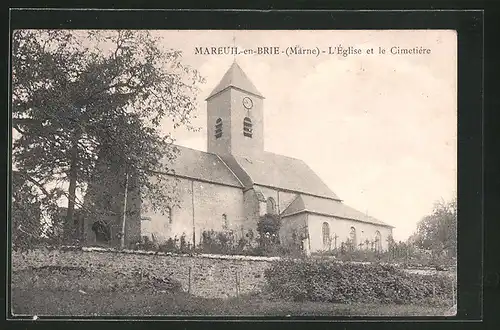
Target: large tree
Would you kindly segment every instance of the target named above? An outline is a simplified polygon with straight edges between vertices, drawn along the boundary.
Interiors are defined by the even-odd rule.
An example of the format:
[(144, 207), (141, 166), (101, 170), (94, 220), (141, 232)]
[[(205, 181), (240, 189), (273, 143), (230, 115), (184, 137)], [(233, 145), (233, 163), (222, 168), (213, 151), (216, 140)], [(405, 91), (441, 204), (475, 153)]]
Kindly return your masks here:
[(12, 234), (11, 238), (14, 247), (21, 247), (35, 243), (41, 236), (41, 202), (36, 191), (36, 187), (17, 172), (14, 172), (12, 176), (12, 185), (13, 189), (12, 200), (12, 212), (11, 216), (12, 220)]
[[(102, 179), (99, 173), (113, 166), (134, 174), (134, 179), (141, 188), (141, 198), (151, 202), (147, 204), (160, 211), (169, 201), (172, 196), (163, 187), (159, 173), (169, 171), (168, 161), (176, 157), (172, 136), (161, 132), (160, 125), (164, 118), (170, 118), (174, 129), (181, 125), (194, 130), (190, 122), (195, 109), (198, 85), (203, 79), (196, 70), (182, 64), (182, 53), (163, 47), (160, 39), (154, 37), (147, 31), (122, 31), (17, 30), (12, 35), (12, 124), (18, 135), (13, 144), (13, 161), (17, 171), (45, 193), (52, 203), (58, 196), (49, 193), (48, 187), (56, 187), (68, 198), (67, 221), (71, 224), (76, 204), (85, 205), (76, 198), (77, 188), (83, 190), (91, 183)], [(118, 175), (124, 176), (124, 172), (119, 170)], [(105, 187), (107, 182), (99, 181)]]
[(457, 247), (457, 201), (456, 197), (449, 201), (442, 201), (435, 203), (433, 213), (424, 217), (417, 225), (417, 232), (411, 237), (411, 241), (419, 247), (423, 249), (431, 250), (438, 253), (446, 252), (451, 256), (455, 256)]

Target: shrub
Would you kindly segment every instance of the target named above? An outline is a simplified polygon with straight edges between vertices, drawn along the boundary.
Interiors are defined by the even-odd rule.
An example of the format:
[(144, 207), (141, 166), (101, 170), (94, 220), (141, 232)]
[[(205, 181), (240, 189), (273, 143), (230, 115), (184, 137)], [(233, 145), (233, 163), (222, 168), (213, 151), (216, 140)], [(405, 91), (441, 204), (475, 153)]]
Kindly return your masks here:
[(158, 250), (162, 252), (178, 252), (177, 243), (176, 245), (177, 238), (174, 239), (170, 238), (163, 243), (159, 245)]
[(446, 276), (410, 274), (391, 265), (377, 264), (344, 264), (330, 261), (309, 259), (297, 260), (288, 259), (275, 262), (270, 268), (265, 271), (265, 276), (270, 292), (279, 298), (297, 301), (315, 301), (345, 303), (364, 302), (373, 302), (403, 304), (452, 304), (452, 279)]
[(242, 254), (248, 244), (246, 237), (242, 237), (237, 241), (234, 234), (232, 231), (217, 231), (211, 230), (209, 231), (204, 231), (202, 234), (202, 238), (200, 246), (198, 250), (199, 252), (215, 254)]
[(135, 250), (143, 250), (147, 251), (156, 250), (158, 249), (157, 243), (156, 245), (152, 240), (150, 240), (148, 236), (143, 236), (142, 240), (133, 241), (129, 244), (129, 248)]
[(259, 235), (258, 241), (261, 246), (274, 245), (279, 245), (279, 234), (281, 223), (280, 219), (277, 215), (273, 214), (267, 214), (260, 218), (257, 224), (257, 231)]
[(183, 233), (180, 238), (180, 241), (179, 252), (184, 253), (185, 253), (189, 252), (190, 248), (190, 247), (186, 240), (186, 235), (187, 234)]
[(312, 256), (332, 256), (336, 259), (342, 261), (371, 262), (378, 263), (378, 262), (391, 263), (395, 263), (405, 265), (409, 267), (430, 267), (438, 269), (454, 267), (456, 264), (456, 259), (448, 256), (431, 254), (426, 251), (410, 246), (403, 246), (391, 246), (388, 251), (379, 251), (368, 249), (362, 249), (352, 250), (347, 248), (343, 249), (342, 248), (325, 251), (313, 252)]

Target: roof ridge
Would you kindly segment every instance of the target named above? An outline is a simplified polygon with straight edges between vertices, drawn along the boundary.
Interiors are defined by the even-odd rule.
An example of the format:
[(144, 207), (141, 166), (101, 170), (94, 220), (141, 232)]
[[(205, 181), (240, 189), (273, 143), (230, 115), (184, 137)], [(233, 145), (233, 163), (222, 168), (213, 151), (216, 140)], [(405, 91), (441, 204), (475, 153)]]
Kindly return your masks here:
[(201, 152), (206, 154), (213, 155), (219, 157), (216, 153), (214, 153), (198, 149), (194, 148), (181, 145), (177, 144), (174, 145), (177, 147), (183, 148), (185, 149), (189, 149), (195, 151)]
[(276, 153), (275, 152), (265, 151), (264, 152), (264, 153), (268, 153), (269, 154), (283, 157), (296, 160), (300, 161), (304, 163), (306, 162), (301, 159), (290, 156), (285, 155)]
[(198, 151), (206, 153), (210, 153), (202, 150), (201, 150), (190, 147), (185, 146), (183, 145), (177, 144), (173, 144), (174, 146), (187, 149)]
[(245, 186), (238, 176), (234, 173), (234, 172), (226, 163), (218, 154), (215, 154), (215, 155), (222, 163), (232, 174), (238, 181), (241, 185), (242, 187), (246, 187)]

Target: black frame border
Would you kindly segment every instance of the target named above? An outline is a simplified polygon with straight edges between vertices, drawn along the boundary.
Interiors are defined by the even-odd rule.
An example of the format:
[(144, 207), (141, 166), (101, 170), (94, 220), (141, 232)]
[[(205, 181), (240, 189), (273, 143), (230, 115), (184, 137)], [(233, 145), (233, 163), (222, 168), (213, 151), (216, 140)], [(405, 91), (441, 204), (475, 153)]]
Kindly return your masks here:
[[(417, 324), (428, 321), (475, 322), (483, 318), (483, 200), (484, 196), (483, 189), (484, 144), (483, 135), (483, 80), (484, 12), (480, 10), (394, 10), (384, 11), (360, 10), (356, 11), (320, 10), (305, 11), (301, 10), (155, 10), (123, 10), (99, 9), (93, 10), (65, 9), (25, 9), (9, 11), (9, 37), (12, 30), (29, 28), (100, 29), (272, 29), (280, 30), (303, 29), (367, 29), (449, 29), (458, 31), (458, 188), (459, 212), (458, 233), (459, 237), (458, 256), (458, 317), (445, 318), (407, 317), (386, 319), (376, 318), (335, 318), (335, 322), (407, 322)], [(244, 321), (291, 322), (303, 323), (301, 321), (332, 322), (330, 317), (294, 317), (290, 318), (262, 317), (251, 317)], [(241, 317), (174, 317), (167, 320), (204, 321), (242, 321)], [(6, 291), (6, 316), (10, 319), (10, 295)], [(10, 111), (6, 112), (7, 131), (10, 132)], [(163, 320), (167, 318), (147, 317), (133, 320)], [(7, 175), (10, 171), (10, 158), (7, 162)], [(39, 323), (48, 323), (40, 317)], [(6, 234), (11, 232), (7, 223)], [(10, 272), (10, 259), (6, 269)], [(7, 142), (11, 146), (10, 133)], [(11, 251), (7, 248), (7, 260)], [(123, 316), (123, 321), (131, 319)], [(6, 289), (10, 292), (10, 284)], [(53, 318), (63, 320), (68, 318)]]

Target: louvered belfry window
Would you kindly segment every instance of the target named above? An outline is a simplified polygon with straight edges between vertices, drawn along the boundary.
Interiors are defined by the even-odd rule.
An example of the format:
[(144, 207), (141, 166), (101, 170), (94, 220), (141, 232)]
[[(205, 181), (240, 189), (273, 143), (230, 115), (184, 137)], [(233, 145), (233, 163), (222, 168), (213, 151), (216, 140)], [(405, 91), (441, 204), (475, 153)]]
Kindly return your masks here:
[(252, 128), (252, 122), (250, 118), (246, 117), (245, 116), (243, 123), (243, 132), (244, 136), (249, 137), (251, 138), (252, 136), (253, 131)]
[(215, 136), (217, 139), (221, 137), (222, 135), (222, 120), (223, 119), (219, 118), (216, 120), (215, 129)]

